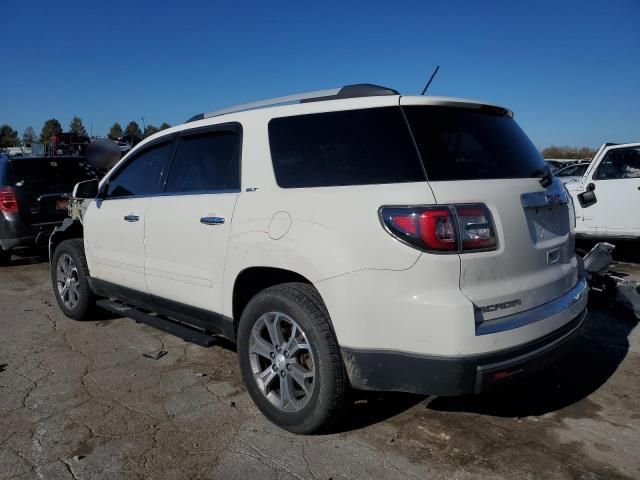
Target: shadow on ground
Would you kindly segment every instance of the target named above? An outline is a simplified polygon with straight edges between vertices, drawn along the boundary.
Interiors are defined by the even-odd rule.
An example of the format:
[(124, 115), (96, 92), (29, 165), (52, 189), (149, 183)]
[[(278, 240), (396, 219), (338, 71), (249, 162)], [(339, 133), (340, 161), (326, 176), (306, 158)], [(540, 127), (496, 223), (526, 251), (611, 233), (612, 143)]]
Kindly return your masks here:
[(46, 248), (30, 248), (28, 249), (19, 249), (12, 252), (12, 260), (8, 266), (14, 267), (44, 263), (49, 261), (48, 256), (48, 252)]

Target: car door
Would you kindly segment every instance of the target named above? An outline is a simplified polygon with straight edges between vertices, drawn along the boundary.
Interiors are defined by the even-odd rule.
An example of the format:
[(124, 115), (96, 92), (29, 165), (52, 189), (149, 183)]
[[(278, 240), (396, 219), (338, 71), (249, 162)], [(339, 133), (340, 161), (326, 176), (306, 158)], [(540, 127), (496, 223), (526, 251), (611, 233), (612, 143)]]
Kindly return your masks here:
[(231, 223), (236, 202), (240, 189), (241, 128), (236, 123), (201, 129), (192, 129), (181, 133), (169, 171), (163, 195), (152, 198), (148, 208), (146, 226), (146, 280), (151, 294), (164, 299), (210, 311), (221, 313), (222, 281)]
[(163, 183), (163, 175), (174, 146), (172, 137), (166, 137), (160, 141), (144, 147), (121, 165), (102, 183), (99, 198), (91, 203), (86, 212), (84, 219), (85, 246), (87, 253), (87, 258), (92, 277), (121, 287), (125, 287), (148, 294), (144, 271), (145, 248), (144, 243), (146, 213), (151, 197), (158, 193)]
[(640, 217), (636, 207), (640, 201), (640, 145), (620, 147), (610, 147), (603, 157), (601, 161), (591, 173), (586, 185), (592, 184), (597, 199), (596, 203), (583, 209), (584, 221), (587, 225), (608, 236), (640, 236)]

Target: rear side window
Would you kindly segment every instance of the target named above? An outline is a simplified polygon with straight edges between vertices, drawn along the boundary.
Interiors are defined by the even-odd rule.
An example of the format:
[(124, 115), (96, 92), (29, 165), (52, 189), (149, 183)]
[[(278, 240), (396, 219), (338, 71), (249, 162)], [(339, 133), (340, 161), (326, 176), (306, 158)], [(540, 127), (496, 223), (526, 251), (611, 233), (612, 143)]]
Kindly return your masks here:
[(171, 193), (203, 192), (240, 189), (240, 166), (239, 162), (240, 146), (240, 134), (230, 131), (222, 131), (182, 137), (178, 146), (167, 181), (166, 192)]
[(41, 194), (71, 192), (77, 182), (97, 178), (95, 169), (81, 157), (28, 158), (11, 160), (12, 183), (23, 188), (28, 191)]
[(280, 187), (288, 188), (380, 184), (425, 181), (424, 173), (399, 107), (354, 110), (297, 116), (272, 119), (269, 124), (269, 135), (272, 158), (276, 180)]
[(162, 169), (173, 147), (173, 142), (167, 142), (152, 146), (135, 155), (130, 161), (110, 178), (108, 182), (107, 193), (107, 197), (115, 198), (133, 196), (140, 196), (158, 193)]
[(609, 151), (598, 167), (593, 177), (594, 180), (624, 179), (633, 178), (640, 178), (640, 147), (630, 147), (626, 148), (616, 148)]
[(546, 165), (539, 152), (513, 119), (496, 109), (470, 109), (454, 107), (424, 106), (410, 106), (404, 108), (425, 166), (429, 181), (517, 178), (538, 177)]

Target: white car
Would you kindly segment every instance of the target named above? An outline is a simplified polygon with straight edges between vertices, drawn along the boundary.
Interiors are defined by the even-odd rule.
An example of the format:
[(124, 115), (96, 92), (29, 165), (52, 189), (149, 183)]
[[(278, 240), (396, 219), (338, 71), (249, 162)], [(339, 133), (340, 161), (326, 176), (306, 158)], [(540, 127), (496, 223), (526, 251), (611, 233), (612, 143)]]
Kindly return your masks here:
[(447, 395), (478, 393), (495, 384), (521, 377), (551, 362), (581, 329), (587, 308), (587, 286), (579, 276), (567, 193), (505, 108), (454, 98), (402, 96), (392, 89), (365, 84), (259, 102), (197, 116), (188, 122), (153, 135), (136, 146), (99, 182), (79, 183), (73, 196), (86, 200), (85, 211), (52, 235), (50, 243), (53, 288), (60, 308), (69, 318), (85, 319), (94, 303), (206, 346), (218, 335), (237, 343), (241, 371), (252, 399), (268, 418), (289, 431), (307, 433), (330, 427), (340, 417), (349, 388)]
[(640, 143), (631, 143), (627, 144), (605, 144), (598, 151), (585, 173), (578, 181), (567, 183), (566, 187), (573, 199), (576, 223), (576, 235), (585, 238), (610, 239), (640, 239)]

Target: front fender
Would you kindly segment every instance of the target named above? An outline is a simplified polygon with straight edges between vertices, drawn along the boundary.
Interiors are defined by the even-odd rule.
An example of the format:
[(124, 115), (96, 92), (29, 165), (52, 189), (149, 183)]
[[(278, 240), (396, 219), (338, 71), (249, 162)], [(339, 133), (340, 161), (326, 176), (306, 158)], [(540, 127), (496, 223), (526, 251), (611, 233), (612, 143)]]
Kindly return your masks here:
[(49, 256), (49, 261), (51, 262), (55, 247), (64, 240), (72, 238), (79, 238), (83, 237), (83, 227), (79, 220), (77, 220), (70, 218), (65, 218), (62, 224), (54, 229), (49, 238), (48, 250)]

